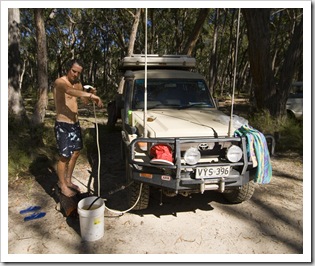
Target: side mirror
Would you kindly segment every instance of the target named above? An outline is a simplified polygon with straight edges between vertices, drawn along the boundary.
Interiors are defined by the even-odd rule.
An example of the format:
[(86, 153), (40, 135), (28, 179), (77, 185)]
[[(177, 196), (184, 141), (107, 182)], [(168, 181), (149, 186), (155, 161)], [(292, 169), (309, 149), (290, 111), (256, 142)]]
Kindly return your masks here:
[(214, 97), (214, 101), (215, 101), (216, 108), (219, 108), (219, 99), (216, 97)]
[(123, 109), (124, 107), (124, 102), (123, 95), (121, 94), (117, 94), (115, 98), (116, 105), (116, 109), (119, 110)]
[(108, 103), (107, 107), (108, 119), (107, 125), (110, 126), (115, 126), (117, 120), (121, 118), (121, 110), (123, 109), (124, 103), (122, 94), (119, 94), (115, 96), (115, 100), (112, 101)]

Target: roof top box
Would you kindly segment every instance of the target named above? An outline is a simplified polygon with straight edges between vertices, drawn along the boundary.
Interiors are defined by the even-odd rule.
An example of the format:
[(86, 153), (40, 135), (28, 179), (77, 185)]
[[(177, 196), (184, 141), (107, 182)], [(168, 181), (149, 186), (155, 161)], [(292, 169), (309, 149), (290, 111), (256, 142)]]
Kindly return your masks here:
[[(196, 66), (196, 62), (195, 58), (185, 55), (161, 55), (163, 56), (153, 54), (149, 54), (148, 56), (147, 54), (147, 67), (150, 68), (183, 68), (188, 69), (193, 68)], [(123, 58), (123, 59), (121, 63), (121, 68), (126, 69), (144, 69), (145, 63), (145, 55), (141, 54), (133, 54), (133, 55)]]

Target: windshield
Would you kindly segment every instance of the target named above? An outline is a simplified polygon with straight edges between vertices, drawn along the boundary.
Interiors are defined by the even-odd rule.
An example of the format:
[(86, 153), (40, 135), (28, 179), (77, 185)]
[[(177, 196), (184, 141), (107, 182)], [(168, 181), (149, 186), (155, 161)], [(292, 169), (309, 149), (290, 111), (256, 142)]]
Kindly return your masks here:
[[(160, 108), (175, 108), (179, 109), (190, 108), (211, 108), (215, 107), (206, 84), (203, 80), (191, 79), (147, 79), (147, 109)], [(135, 81), (132, 102), (132, 109), (144, 109), (144, 79), (140, 79)]]

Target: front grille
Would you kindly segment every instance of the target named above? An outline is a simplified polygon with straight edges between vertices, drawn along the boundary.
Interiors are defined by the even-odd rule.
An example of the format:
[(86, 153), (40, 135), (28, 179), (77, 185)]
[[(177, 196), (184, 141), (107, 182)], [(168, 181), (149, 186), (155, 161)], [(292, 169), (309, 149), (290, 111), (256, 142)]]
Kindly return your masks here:
[[(232, 166), (243, 166), (247, 167), (248, 163), (246, 151), (246, 142), (245, 138), (235, 137), (227, 137), (217, 138), (203, 137), (201, 138), (139, 138), (135, 139), (130, 143), (131, 159), (131, 163), (141, 166), (170, 169), (177, 169), (178, 174), (182, 170), (199, 166), (231, 165)], [(152, 165), (150, 162), (149, 148), (146, 152), (137, 152), (137, 142), (146, 142), (150, 148), (153, 144), (164, 143), (170, 145), (173, 149), (174, 165)], [(199, 151), (201, 152), (201, 159), (197, 165), (186, 165), (183, 158), (185, 150), (190, 147), (199, 147)], [(234, 163), (229, 163), (225, 157), (226, 149), (232, 144), (240, 146), (243, 151), (243, 156), (240, 162)], [(202, 147), (204, 149), (200, 151), (200, 143)], [(209, 145), (205, 150), (206, 144)]]
[(220, 142), (216, 142), (214, 143), (208, 142), (210, 143), (192, 143), (188, 145), (187, 144), (183, 145), (182, 144), (180, 148), (181, 152), (181, 158), (183, 159), (185, 153), (187, 149), (193, 147), (198, 149), (201, 155), (201, 159), (200, 162), (203, 163), (208, 162), (210, 163), (216, 161), (226, 161), (225, 156), (227, 148), (231, 145), (231, 142), (224, 143)]

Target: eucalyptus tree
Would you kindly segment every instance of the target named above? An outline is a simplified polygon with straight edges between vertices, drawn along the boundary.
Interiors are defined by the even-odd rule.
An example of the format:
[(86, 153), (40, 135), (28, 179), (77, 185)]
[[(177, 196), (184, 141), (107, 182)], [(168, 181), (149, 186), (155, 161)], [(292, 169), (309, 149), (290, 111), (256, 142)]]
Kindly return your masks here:
[[(126, 56), (130, 56), (133, 54), (134, 50), (135, 43), (137, 34), (138, 27), (140, 20), (141, 13), (141, 9), (137, 9), (135, 14), (134, 14), (130, 12), (133, 18), (132, 28), (130, 33), (129, 42), (127, 50)], [(118, 89), (118, 93), (122, 93), (124, 82), (124, 80), (125, 79), (121, 78)]]
[[(82, 78), (82, 83), (90, 83), (97, 87), (99, 93), (110, 100), (116, 92), (120, 82), (121, 74), (119, 67), (119, 62), (123, 57), (131, 53), (144, 53), (145, 25), (144, 10), (125, 8), (51, 8), (43, 10), (47, 45), (47, 56), (48, 90), (50, 90), (55, 79), (63, 74), (65, 62), (70, 58), (78, 57), (85, 63)], [(217, 95), (222, 95), (231, 91), (232, 85), (236, 35), (237, 9), (158, 8), (148, 9), (148, 53), (159, 54), (180, 54), (184, 52), (196, 57), (198, 71), (205, 76), (213, 93)], [(251, 85), (251, 80), (255, 78), (254, 87), (255, 97), (259, 99), (262, 86), (253, 72), (258, 64), (256, 57), (260, 54), (265, 61), (269, 57), (270, 78), (274, 80), (275, 87), (263, 87), (274, 89), (273, 94), (279, 96), (282, 89), (286, 87), (289, 81), (284, 82), (284, 66), (289, 59), (285, 59), (294, 33), (302, 17), (301, 9), (269, 9), (270, 16), (266, 16), (265, 25), (258, 30), (257, 18), (251, 18), (251, 30), (246, 25), (247, 18), (243, 11), (240, 24), (239, 46), (237, 68), (237, 91), (249, 92)], [(22, 93), (31, 92), (37, 83), (36, 30), (32, 9), (21, 9), (21, 43), (20, 47), (22, 62)], [(269, 39), (268, 50), (264, 45), (265, 53), (252, 47), (256, 44), (250, 38), (244, 38), (245, 34), (250, 32), (257, 36), (266, 27), (269, 32)], [(302, 76), (301, 60), (297, 60), (293, 71), (295, 76)], [(300, 45), (292, 45), (292, 51), (300, 51)], [(258, 99), (259, 104), (266, 106), (268, 101)], [(255, 73), (259, 73), (259, 67)]]
[[(205, 76), (208, 81), (210, 90), (216, 97), (224, 97), (232, 91), (233, 71), (234, 66), (237, 31), (237, 26), (238, 20), (237, 15), (238, 9), (228, 9), (218, 8), (216, 9), (211, 9), (206, 22), (203, 27), (204, 29), (196, 45), (196, 56), (198, 63), (198, 70)], [(238, 60), (237, 64), (237, 75), (236, 80), (238, 81), (237, 90), (239, 92), (245, 88), (246, 82), (246, 73), (248, 57), (246, 55), (246, 43), (244, 43), (244, 24), (242, 20), (240, 22), (239, 49), (238, 53), (241, 60)]]
[[(246, 22), (249, 45), (250, 70), (253, 78), (253, 86), (255, 94), (256, 105), (258, 110), (267, 109), (273, 117), (280, 117), (286, 114), (285, 105), (288, 96), (291, 83), (302, 59), (303, 21), (301, 15), (292, 26), (289, 19), (281, 19), (281, 25), (287, 26), (287, 23), (291, 24), (290, 31), (281, 31), (281, 38), (283, 38), (281, 53), (279, 65), (275, 67), (275, 55), (272, 57), (271, 42), (271, 35), (270, 24), (275, 20), (275, 16), (271, 16), (271, 9), (243, 9), (243, 14)], [(275, 75), (274, 69), (280, 68), (279, 72), (279, 76)], [(277, 35), (275, 38), (279, 38)], [(276, 54), (280, 52), (276, 51)], [(287, 35), (288, 37), (283, 37)]]
[[(199, 14), (199, 9), (175, 8), (157, 8), (153, 9), (149, 9), (148, 16), (148, 51), (152, 54), (182, 54), (189, 37), (193, 31), (194, 26)], [(135, 44), (135, 53), (144, 53), (145, 23), (144, 16), (142, 16), (140, 25), (139, 25), (137, 37)]]
[(34, 9), (34, 14), (36, 29), (37, 51), (37, 65), (38, 95), (38, 100), (35, 106), (34, 111), (32, 117), (32, 124), (37, 125), (42, 124), (44, 121), (46, 111), (48, 103), (48, 81), (47, 62), (48, 58), (47, 57), (47, 51), (46, 36), (44, 19), (43, 14), (43, 9), (37, 8), (39, 9)]
[(197, 17), (196, 22), (193, 29), (190, 33), (185, 46), (182, 52), (182, 54), (186, 54), (190, 56), (192, 55), (192, 52), (195, 47), (199, 37), (202, 31), (202, 29), (206, 20), (210, 10), (206, 8), (207, 9), (200, 9)]
[(8, 11), (8, 109), (9, 117), (15, 120), (20, 121), (25, 121), (26, 115), (26, 111), (24, 106), (20, 88), (21, 61), (20, 58), (20, 32), (19, 28), (20, 18), (20, 12), (18, 8), (10, 8)]

